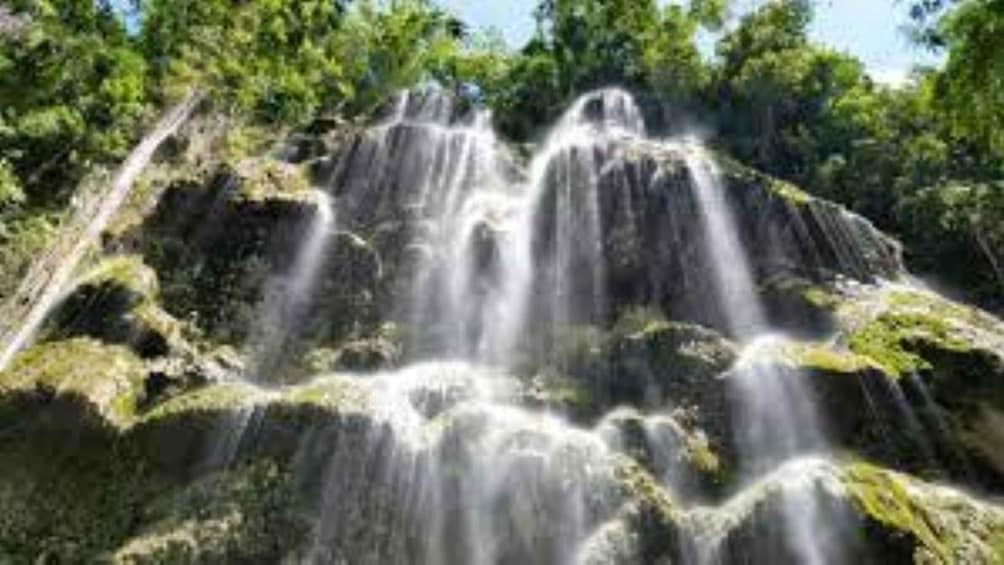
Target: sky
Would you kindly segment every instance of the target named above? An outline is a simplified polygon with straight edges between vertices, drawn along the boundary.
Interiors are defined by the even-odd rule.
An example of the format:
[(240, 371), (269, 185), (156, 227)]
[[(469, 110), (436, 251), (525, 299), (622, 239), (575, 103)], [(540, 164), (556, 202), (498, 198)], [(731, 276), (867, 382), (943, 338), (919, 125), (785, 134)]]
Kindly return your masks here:
[[(901, 28), (907, 21), (907, 6), (905, 0), (817, 0), (816, 15), (811, 28), (811, 35), (814, 40), (854, 55), (864, 62), (873, 78), (880, 81), (895, 84), (901, 83), (915, 64), (932, 64), (937, 60), (922, 49), (912, 45)], [(478, 28), (497, 28), (506, 38), (508, 43), (515, 47), (522, 45), (534, 32), (532, 12), (539, 0), (439, 0), (440, 4), (457, 14), (465, 21)], [(733, 22), (742, 13), (763, 4), (767, 0), (733, 0)], [(701, 48), (710, 55), (714, 50), (709, 40)]]

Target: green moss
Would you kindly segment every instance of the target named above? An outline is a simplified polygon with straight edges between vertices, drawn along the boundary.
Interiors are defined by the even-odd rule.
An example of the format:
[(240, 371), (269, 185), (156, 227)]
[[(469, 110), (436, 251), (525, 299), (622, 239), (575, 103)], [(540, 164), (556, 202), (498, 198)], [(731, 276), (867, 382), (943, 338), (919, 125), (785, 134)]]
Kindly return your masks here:
[(144, 416), (145, 422), (200, 412), (231, 412), (243, 410), (255, 406), (280, 405), (287, 407), (307, 405), (323, 408), (342, 413), (363, 411), (369, 404), (369, 396), (364, 386), (342, 377), (326, 377), (304, 385), (282, 389), (268, 390), (248, 384), (235, 382), (206, 386), (175, 397), (159, 405)]
[(159, 405), (144, 416), (144, 420), (149, 421), (190, 413), (224, 411), (238, 411), (267, 401), (271, 395), (265, 391), (244, 383), (227, 383), (208, 386), (175, 397)]
[(942, 543), (928, 525), (923, 516), (923, 509), (915, 505), (913, 500), (900, 480), (895, 476), (869, 464), (857, 463), (846, 469), (844, 483), (847, 487), (852, 500), (866, 516), (884, 525), (913, 535), (924, 545), (943, 557), (947, 556), (949, 550)]
[(851, 374), (877, 368), (875, 364), (868, 358), (848, 351), (839, 351), (826, 344), (811, 342), (795, 342), (785, 344), (783, 351), (784, 360), (794, 368), (799, 368), (826, 372)]
[(156, 272), (144, 264), (141, 257), (133, 255), (122, 255), (105, 258), (78, 280), (75, 288), (58, 306), (50, 317), (42, 334), (43, 339), (58, 340), (82, 336), (88, 336), (106, 343), (127, 346), (145, 359), (167, 356), (170, 352), (193, 350), (187, 339), (195, 336), (190, 327), (167, 314), (158, 303), (160, 289)]
[(137, 402), (141, 394), (146, 373), (143, 363), (128, 349), (118, 346), (106, 345), (89, 338), (78, 338), (56, 342), (40, 344), (22, 353), (0, 377), (0, 394), (41, 389), (51, 390), (57, 394), (75, 394), (87, 399), (111, 422), (118, 425), (127, 425), (135, 419)]
[(664, 314), (659, 309), (649, 306), (634, 306), (625, 310), (619, 317), (613, 327), (612, 332), (615, 336), (628, 336), (638, 334), (644, 334), (656, 332), (667, 327), (668, 323)]
[(204, 479), (180, 492), (172, 492), (153, 503), (147, 512), (149, 525), (115, 551), (111, 561), (117, 563), (208, 563), (231, 562), (277, 562), (290, 556), (303, 541), (308, 527), (298, 510), (300, 506), (290, 473), (270, 461), (262, 461)]
[(128, 316), (130, 320), (135, 322), (152, 332), (163, 337), (169, 343), (178, 345), (197, 333), (189, 324), (178, 320), (166, 312), (157, 304), (153, 302), (145, 302), (133, 310)]
[(159, 287), (156, 273), (149, 267), (143, 263), (142, 257), (135, 255), (120, 255), (105, 259), (79, 280), (79, 285), (93, 285), (112, 284), (125, 288), (148, 300), (157, 300), (159, 293)]
[(686, 438), (686, 451), (685, 455), (687, 459), (693, 467), (704, 475), (717, 476), (723, 471), (721, 460), (710, 445), (705, 435), (701, 433), (691, 433)]
[(615, 478), (623, 490), (622, 494), (639, 505), (669, 521), (675, 521), (680, 515), (680, 509), (665, 488), (643, 467), (638, 462), (624, 455), (618, 460), (615, 470)]
[(551, 370), (546, 370), (525, 379), (520, 391), (521, 401), (526, 405), (563, 409), (568, 411), (575, 415), (591, 415), (595, 413), (596, 409), (594, 396), (583, 383), (566, 377)]
[(766, 186), (770, 192), (779, 196), (796, 205), (803, 205), (813, 201), (812, 197), (807, 193), (793, 184), (777, 179), (771, 178)]
[(840, 304), (841, 300), (837, 295), (819, 286), (810, 286), (803, 289), (801, 295), (806, 301), (816, 307), (828, 310), (833, 310)]
[(947, 488), (925, 484), (907, 477), (864, 463), (856, 463), (843, 468), (843, 481), (851, 500), (864, 516), (886, 527), (912, 536), (916, 542), (915, 559), (922, 562), (931, 558), (944, 563), (999, 563), (1004, 557), (1002, 550), (1002, 537), (1004, 533), (1004, 510), (984, 503)]
[(793, 204), (801, 206), (815, 200), (811, 195), (793, 184), (764, 174), (744, 164), (725, 153), (715, 152), (715, 159), (727, 177), (736, 182), (743, 184), (760, 184), (770, 193), (785, 199)]
[(349, 379), (338, 377), (330, 377), (317, 380), (309, 384), (295, 387), (288, 390), (280, 397), (279, 402), (286, 405), (311, 405), (343, 413), (356, 412), (363, 412), (369, 405), (369, 396), (365, 388)]
[(623, 490), (623, 495), (630, 501), (623, 516), (629, 529), (636, 535), (639, 547), (639, 562), (663, 562), (670, 556), (679, 554), (680, 548), (679, 525), (683, 512), (667, 491), (655, 478), (636, 462), (625, 456), (620, 461), (615, 470), (615, 476)]
[(240, 187), (239, 198), (248, 201), (262, 201), (276, 198), (291, 199), (299, 201), (309, 201), (311, 197), (310, 190), (311, 186), (303, 169), (299, 167), (270, 160), (264, 160), (256, 165), (244, 175)]
[(895, 376), (932, 369), (930, 362), (919, 353), (920, 345), (945, 351), (964, 352), (974, 349), (974, 341), (963, 336), (971, 315), (964, 309), (948, 302), (918, 293), (895, 292), (887, 294), (882, 312), (859, 327), (850, 335), (849, 346), (854, 352), (868, 357)]

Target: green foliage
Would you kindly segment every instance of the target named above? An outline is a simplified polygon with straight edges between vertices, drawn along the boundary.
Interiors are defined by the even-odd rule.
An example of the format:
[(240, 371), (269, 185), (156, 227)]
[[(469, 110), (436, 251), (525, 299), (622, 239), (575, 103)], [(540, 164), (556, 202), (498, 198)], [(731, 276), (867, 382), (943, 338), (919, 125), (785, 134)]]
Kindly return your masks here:
[(106, 4), (85, 0), (17, 0), (9, 8), (26, 22), (21, 33), (4, 36), (0, 42), (0, 109), (0, 157), (19, 178), (27, 199), (33, 203), (47, 203), (65, 195), (93, 163), (120, 158), (130, 148), (135, 128), (146, 111), (146, 62), (131, 46), (123, 26), (114, 17)]
[(943, 278), (957, 285), (971, 289), (988, 302), (1000, 302), (1004, 296), (1004, 191), (1004, 182), (972, 183), (951, 182), (926, 188), (907, 198), (899, 206), (905, 232), (922, 252), (917, 255), (916, 263), (931, 271), (937, 270)]
[(550, 122), (576, 95), (593, 88), (617, 85), (636, 91), (656, 107), (686, 108), (696, 106), (711, 73), (697, 50), (696, 35), (701, 27), (715, 29), (722, 24), (728, 3), (723, 0), (703, 0), (690, 3), (688, 9), (674, 3), (661, 8), (655, 0), (542, 0), (535, 11), (538, 24), (537, 34), (520, 52), (509, 58), (505, 80), (479, 84), (487, 90), (489, 101), (496, 110), (501, 129), (512, 137), (523, 140), (539, 133), (542, 125)]
[(398, 1), (388, 8), (371, 1), (354, 2), (315, 0), (301, 2), (277, 1), (234, 2), (227, 0), (148, 0), (144, 5), (140, 43), (145, 56), (151, 61), (160, 86), (168, 93), (193, 84), (210, 89), (225, 106), (272, 123), (303, 123), (321, 112), (344, 111), (351, 113), (369, 111), (397, 90), (415, 84), (458, 48), (447, 17), (424, 0)]
[(19, 180), (13, 171), (10, 165), (6, 161), (0, 160), (0, 213), (7, 209), (24, 202), (25, 196)]
[(57, 223), (57, 217), (50, 214), (34, 214), (14, 213), (12, 214), (0, 214), (0, 297), (5, 298), (11, 296), (22, 280), (30, 261), (38, 257), (52, 239)]
[(645, 73), (643, 61), (648, 42), (658, 33), (659, 13), (655, 0), (574, 1), (570, 0), (544, 0), (537, 9), (537, 17), (550, 51), (558, 63), (560, 82), (573, 92), (614, 83), (636, 85), (644, 83)]
[(948, 51), (948, 62), (938, 77), (938, 88), (945, 101), (944, 108), (953, 131), (963, 136), (970, 136), (1000, 151), (1004, 151), (1004, 59), (1001, 55), (1004, 51), (1004, 0), (968, 0), (959, 3), (938, 25)]
[(896, 89), (876, 84), (856, 58), (813, 44), (808, 36), (813, 4), (807, 0), (767, 2), (720, 38), (717, 61), (704, 61), (696, 45), (699, 31), (721, 29), (731, 3), (726, 0), (661, 3), (654, 0), (541, 0), (536, 10), (537, 32), (524, 48), (511, 52), (498, 35), (473, 33), (430, 0), (302, 0), (132, 0), (137, 25), (131, 35), (107, 2), (88, 0), (13, 0), (5, 5), (0, 41), (0, 239), (5, 272), (17, 272), (22, 265), (7, 258), (33, 248), (29, 218), (63, 208), (74, 188), (88, 171), (118, 162), (139, 136), (153, 111), (194, 86), (208, 91), (215, 107), (262, 129), (301, 126), (322, 115), (368, 116), (398, 90), (432, 79), (494, 109), (498, 127), (510, 137), (523, 142), (538, 135), (574, 97), (591, 88), (618, 84), (636, 93), (657, 134), (668, 128), (658, 118), (689, 112), (715, 126), (713, 142), (744, 163), (850, 207), (906, 241), (912, 267), (925, 272), (964, 272), (950, 281), (991, 304), (1002, 303), (999, 182), (1004, 172), (1004, 47), (1004, 0), (917, 0), (911, 3), (918, 39), (948, 54), (945, 68), (916, 72), (913, 83)]
[[(995, 20), (990, 13), (992, 1), (954, 2), (955, 8), (945, 12), (947, 2), (925, 2), (921, 14), (948, 13), (939, 27), (951, 51), (946, 69), (916, 72), (913, 83), (895, 89), (874, 83), (857, 59), (810, 43), (807, 32), (813, 11), (807, 2), (790, 0), (770, 3), (744, 18), (738, 27), (723, 37), (718, 49), (721, 60), (712, 87), (713, 110), (719, 127), (718, 142), (739, 160), (852, 208), (906, 241), (910, 266), (924, 273), (958, 273), (949, 280), (990, 305), (1004, 301), (998, 256), (1000, 209), (994, 204), (995, 182), (1004, 172), (1004, 155), (992, 137), (1004, 130), (993, 114), (1003, 108), (1000, 64), (998, 37), (985, 37)], [(960, 185), (985, 187), (979, 190), (949, 189)]]

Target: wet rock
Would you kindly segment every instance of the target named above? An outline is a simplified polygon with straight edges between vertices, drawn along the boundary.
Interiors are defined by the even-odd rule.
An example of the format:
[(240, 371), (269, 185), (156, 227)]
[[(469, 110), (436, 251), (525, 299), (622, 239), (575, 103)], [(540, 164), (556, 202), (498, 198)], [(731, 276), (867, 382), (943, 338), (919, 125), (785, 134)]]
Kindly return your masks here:
[(715, 444), (728, 442), (731, 435), (724, 375), (737, 358), (736, 346), (712, 330), (690, 324), (666, 321), (660, 317), (631, 321), (623, 319), (618, 327), (608, 333), (587, 327), (570, 328), (561, 336), (549, 362), (550, 372), (569, 376), (584, 386), (595, 417), (618, 405), (629, 405), (649, 409), (678, 408), (687, 411), (695, 425), (707, 432)]
[(330, 370), (354, 372), (369, 372), (384, 369), (389, 369), (399, 365), (402, 355), (402, 347), (399, 334), (394, 324), (385, 324), (376, 335), (368, 339), (354, 340), (341, 346), (337, 351)]
[(16, 357), (9, 368), (0, 375), (0, 395), (36, 392), (35, 397), (42, 403), (58, 397), (72, 397), (82, 399), (112, 425), (126, 426), (136, 418), (138, 400), (142, 394), (145, 369), (141, 360), (125, 347), (103, 344), (89, 338), (76, 338), (68, 340), (37, 345)]
[(646, 415), (631, 409), (620, 409), (607, 414), (598, 426), (598, 432), (606, 438), (610, 445), (645, 468), (680, 500), (688, 501), (719, 493), (730, 478), (729, 473), (702, 430), (694, 427), (692, 415), (680, 410)]
[[(316, 206), (296, 173), (281, 165), (265, 165), (244, 173), (228, 168), (217, 169), (209, 178), (177, 182), (167, 188), (155, 211), (127, 238), (160, 277), (160, 299), (166, 312), (203, 330), (205, 340), (241, 348), (252, 336), (252, 330), (266, 324), (264, 304), (270, 294), (281, 293), (296, 260), (298, 245), (317, 216)], [(377, 251), (358, 235), (338, 230), (325, 249), (310, 315), (296, 324), (302, 329), (296, 339), (314, 343), (336, 343), (360, 328), (364, 331), (379, 319), (374, 302), (380, 294), (383, 263)]]
[[(817, 558), (829, 562), (885, 563), (938, 562), (994, 563), (1001, 558), (999, 545), (1004, 527), (1004, 516), (1000, 509), (959, 491), (929, 484), (865, 464), (806, 459), (787, 463), (774, 473), (751, 485), (720, 506), (690, 510), (681, 521), (693, 554), (729, 562), (758, 563), (801, 563)], [(805, 522), (805, 505), (814, 505), (819, 521)]]
[[(658, 304), (676, 319), (692, 321), (713, 327), (725, 327), (723, 313), (714, 311), (713, 278), (700, 218), (684, 156), (689, 147), (626, 141), (607, 155), (598, 183), (604, 251), (610, 296), (614, 306), (635, 304)], [(744, 243), (758, 282), (764, 283), (780, 277), (797, 277), (817, 286), (840, 276), (866, 281), (898, 275), (902, 270), (898, 244), (881, 234), (863, 218), (722, 158), (722, 181), (738, 224), (740, 240)], [(802, 319), (797, 311), (787, 312), (781, 309), (772, 312), (785, 329), (814, 329), (826, 319)]]
[(294, 480), (289, 471), (268, 461), (244, 466), (210, 476), (170, 494), (155, 502), (144, 517), (148, 524), (113, 550), (113, 563), (152, 563), (175, 562), (193, 563), (248, 562), (278, 562), (285, 559), (304, 558), (299, 552), (307, 537), (309, 525), (300, 511)]
[(125, 345), (144, 358), (162, 357), (168, 354), (175, 336), (174, 323), (159, 310), (155, 303), (159, 291), (156, 274), (136, 256), (123, 256), (105, 260), (82, 279), (73, 290), (56, 308), (45, 330), (46, 338), (56, 340), (79, 336), (89, 336), (110, 343)]
[(975, 483), (998, 490), (1004, 487), (1004, 470), (998, 455), (1001, 445), (993, 423), (1004, 408), (1004, 323), (978, 310), (954, 303), (927, 292), (893, 287), (863, 293), (840, 310), (850, 349), (879, 365), (896, 383), (898, 409), (913, 418), (913, 428), (924, 436), (928, 458), (934, 461), (933, 465), (957, 480)]
[(790, 334), (809, 337), (827, 336), (833, 332), (836, 325), (833, 312), (840, 303), (839, 293), (826, 284), (811, 281), (802, 277), (781, 273), (761, 283), (760, 290), (765, 309), (768, 313), (772, 327), (780, 328)]

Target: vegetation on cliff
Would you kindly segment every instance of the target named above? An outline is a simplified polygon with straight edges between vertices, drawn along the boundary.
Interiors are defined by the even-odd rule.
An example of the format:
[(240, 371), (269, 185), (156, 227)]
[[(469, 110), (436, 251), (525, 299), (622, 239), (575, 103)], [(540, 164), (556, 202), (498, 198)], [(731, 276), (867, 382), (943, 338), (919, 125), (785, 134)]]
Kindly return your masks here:
[(906, 242), (910, 263), (996, 307), (1004, 295), (1002, 211), (1001, 75), (999, 48), (1000, 3), (996, 0), (916, 2), (917, 40), (948, 55), (945, 68), (920, 70), (909, 84), (893, 88), (875, 82), (855, 58), (812, 43), (807, 32), (813, 8), (804, 0), (767, 3), (720, 36), (715, 59), (703, 59), (697, 47), (698, 29), (719, 30), (730, 3), (722, 0), (704, 0), (659, 7), (655, 1), (628, 2), (544, 0), (537, 9), (538, 31), (527, 45), (514, 52), (492, 36), (479, 34), (427, 0), (409, 0), (386, 6), (368, 0), (328, 2), (137, 1), (124, 14), (110, 3), (85, 0), (18, 0), (3, 7), (0, 58), (0, 232), (5, 272), (18, 273), (26, 257), (45, 241), (45, 227), (88, 171), (117, 162), (157, 108), (191, 86), (209, 90), (215, 108), (274, 125), (300, 126), (320, 116), (353, 117), (370, 114), (396, 90), (430, 78), (456, 88), (474, 102), (490, 103), (503, 130), (516, 139), (532, 139), (577, 93), (596, 86), (623, 84), (640, 95), (659, 130), (697, 121), (714, 126), (713, 141), (741, 161), (856, 209)]
[[(153, 117), (191, 88), (208, 94), (197, 116), (168, 141), (70, 287), (58, 300), (36, 339), (0, 376), (0, 562), (277, 562), (350, 558), (386, 562), (423, 548), (423, 509), (437, 479), (436, 508), (459, 514), (483, 491), (497, 494), (502, 534), (533, 547), (581, 527), (587, 552), (631, 562), (680, 558), (709, 536), (727, 562), (772, 555), (787, 537), (783, 506), (795, 490), (824, 509), (819, 539), (833, 537), (865, 562), (1001, 562), (1004, 558), (1004, 510), (984, 498), (1004, 492), (1004, 323), (991, 315), (912, 286), (884, 283), (902, 274), (899, 244), (830, 199), (864, 214), (905, 243), (911, 268), (942, 277), (991, 309), (1004, 306), (1004, 160), (998, 0), (921, 0), (913, 11), (918, 42), (947, 51), (948, 63), (897, 87), (876, 83), (858, 60), (809, 41), (810, 3), (799, 0), (770, 1), (727, 28), (727, 0), (540, 0), (532, 41), (515, 51), (490, 34), (475, 33), (431, 0), (133, 0), (13, 0), (0, 7), (0, 299), (5, 298), (61, 220), (93, 186), (102, 186)], [(694, 181), (684, 145), (627, 139), (616, 165), (599, 173), (614, 189), (600, 193), (609, 308), (594, 318), (548, 324), (512, 360), (514, 374), (426, 356), (411, 337), (433, 329), (394, 310), (415, 274), (407, 268), (437, 250), (412, 232), (436, 231), (405, 197), (387, 199), (386, 219), (331, 221), (308, 306), (284, 326), (266, 306), (295, 292), (297, 253), (328, 201), (312, 184), (331, 183), (333, 161), (367, 124), (383, 117), (393, 92), (432, 80), (451, 92), (448, 104), (491, 106), (505, 140), (506, 184), (527, 175), (517, 154), (583, 90), (617, 83), (633, 91), (655, 135), (676, 134), (692, 120), (712, 126), (708, 151), (722, 164), (721, 186), (751, 264), (751, 300), (763, 300), (765, 326), (792, 334), (742, 344), (715, 312), (700, 220), (686, 188)], [(765, 475), (742, 477), (737, 381), (768, 386), (752, 364), (785, 383), (798, 382), (827, 436), (823, 454), (803, 452)], [(477, 242), (479, 292), (491, 293), (503, 231), (487, 225)], [(584, 500), (573, 524), (554, 519), (534, 532), (532, 517)], [(698, 37), (717, 32), (717, 57), (703, 57)], [(255, 332), (273, 321), (281, 339), (274, 347)], [(485, 461), (509, 472), (490, 485)], [(934, 484), (943, 481), (974, 489), (971, 493)]]

